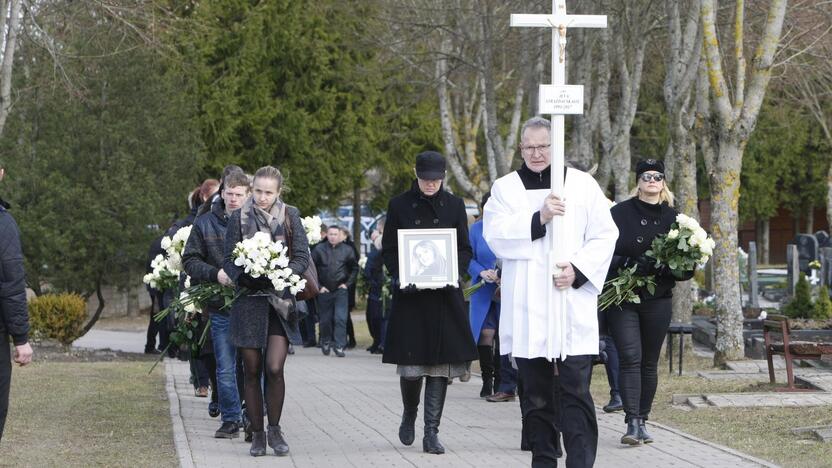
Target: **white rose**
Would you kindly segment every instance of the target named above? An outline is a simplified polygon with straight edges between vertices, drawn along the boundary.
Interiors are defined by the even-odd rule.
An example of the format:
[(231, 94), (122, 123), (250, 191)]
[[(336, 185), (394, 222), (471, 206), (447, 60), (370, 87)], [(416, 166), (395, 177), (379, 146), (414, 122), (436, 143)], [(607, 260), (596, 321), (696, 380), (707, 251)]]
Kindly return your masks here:
[(667, 237), (669, 239), (677, 239), (679, 235), (679, 231), (676, 229), (672, 229), (668, 232)]
[(169, 249), (171, 245), (171, 238), (167, 236), (166, 236), (162, 238), (161, 243), (161, 248), (165, 250)]

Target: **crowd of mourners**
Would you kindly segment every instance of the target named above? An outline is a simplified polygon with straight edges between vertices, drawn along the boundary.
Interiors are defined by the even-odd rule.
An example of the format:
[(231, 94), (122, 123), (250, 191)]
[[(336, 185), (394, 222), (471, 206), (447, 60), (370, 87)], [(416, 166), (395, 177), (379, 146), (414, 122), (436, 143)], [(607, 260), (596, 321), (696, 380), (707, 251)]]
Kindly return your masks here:
[[(218, 180), (207, 179), (188, 196), (189, 215), (177, 220), (150, 247), (147, 266), (162, 250), (162, 238), (191, 225), (181, 262), (192, 284), (217, 284), (243, 291), (228, 307), (220, 296), (202, 305), (199, 328), (210, 327), (207, 339), (197, 351), (169, 346), (176, 316), (149, 322), (145, 352), (188, 360), (195, 396), (206, 398), (208, 414), (220, 418), (216, 438), (246, 437), (252, 457), (265, 455), (269, 446), (279, 456), (290, 451), (280, 422), (287, 388), (283, 370), (295, 346), (319, 347), (322, 355), (343, 358), (356, 344), (351, 316), (360, 274), (366, 286), (366, 321), (373, 342), (366, 351), (382, 355), (382, 362), (396, 365), (403, 407), (398, 436), (403, 445), (413, 445), (419, 405), (423, 395), (423, 452), (441, 455), (445, 450), (438, 436), (448, 386), (456, 378), (467, 381), (477, 360), (482, 380), (479, 396), (492, 404), (520, 399), (521, 449), (532, 451), (532, 467), (553, 467), (565, 452), (568, 466), (589, 467), (594, 464), (599, 433), (589, 385), (593, 364), (605, 363), (612, 396), (603, 411), (624, 411), (626, 428), (620, 442), (632, 445), (655, 442), (646, 427), (656, 389), (658, 353), (670, 321), (672, 289), (679, 278), (645, 254), (655, 237), (668, 232), (676, 216), (661, 160), (641, 160), (635, 167), (636, 185), (631, 198), (612, 207), (591, 174), (571, 167), (563, 170), (565, 199), (551, 191), (550, 122), (537, 116), (523, 124), (520, 147), (523, 162), (519, 169), (497, 180), (481, 201), (482, 217), (469, 226), (464, 201), (446, 189), (446, 158), (430, 150), (416, 156), (412, 187), (390, 200), (385, 217), (375, 225), (363, 268), (359, 266), (360, 253), (347, 230), (337, 225), (321, 227), (321, 242), (310, 246), (299, 210), (283, 202), (284, 177), (277, 168), (265, 165), (250, 175), (237, 166), (226, 166)], [(31, 360), (20, 235), (5, 203), (0, 201), (0, 338), (0, 437), (6, 414), (10, 376), (9, 334), (14, 344), (14, 360), (22, 366)], [(399, 230), (454, 229), (456, 270), (481, 286), (469, 297), (464, 296), (462, 280), (432, 288), (402, 281), (410, 276), (399, 272)], [(262, 233), (288, 246), (289, 268), (296, 276), (316, 270), (317, 296), (301, 302), (287, 289), (278, 292), (266, 277), (253, 277), (233, 260), (236, 243)], [(617, 276), (623, 267), (656, 278), (655, 289), (637, 291), (640, 300), (598, 311), (597, 298), (607, 281)], [(563, 217), (562, 259), (556, 275), (547, 270), (554, 220)], [(166, 309), (176, 299), (172, 290), (149, 289), (154, 313)], [(556, 289), (562, 292), (563, 307), (551, 310), (546, 299)], [(428, 249), (412, 258), (437, 260), (437, 253)], [(278, 313), (287, 302), (297, 314)], [(419, 271), (431, 271), (426, 262)]]

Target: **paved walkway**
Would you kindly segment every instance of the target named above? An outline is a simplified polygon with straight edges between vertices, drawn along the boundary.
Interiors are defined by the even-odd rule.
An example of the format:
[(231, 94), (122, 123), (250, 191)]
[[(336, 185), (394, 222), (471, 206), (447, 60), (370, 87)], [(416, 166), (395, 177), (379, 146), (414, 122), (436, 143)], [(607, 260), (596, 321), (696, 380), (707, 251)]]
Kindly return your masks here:
[[(416, 441), (412, 447), (402, 446), (397, 437), (401, 408), (398, 381), (393, 366), (381, 364), (380, 357), (370, 355), (362, 350), (349, 353), (346, 358), (323, 357), (318, 349), (298, 349), (297, 354), (289, 357), (286, 370), (287, 394), (282, 423), (291, 451), (289, 456), (280, 459), (272, 455), (253, 459), (248, 454), (248, 444), (241, 438), (230, 440), (213, 439), (213, 434), (220, 422), (207, 416), (207, 399), (194, 397), (187, 364), (167, 359), (166, 368), (173, 426), (181, 465), (203, 467), (271, 466), (276, 467), (465, 467), (521, 467), (530, 465), (531, 454), (520, 451), (519, 403), (488, 403), (478, 398), (479, 385), (475, 376), (469, 383), (456, 382), (450, 387), (440, 430), (440, 437), (448, 452), (441, 456), (423, 454), (421, 450), (421, 406)], [(618, 443), (622, 427), (621, 414), (609, 415), (598, 412), (600, 435), (596, 467), (755, 467), (771, 465), (659, 425), (652, 425), (651, 431), (658, 442), (647, 446), (625, 447)]]

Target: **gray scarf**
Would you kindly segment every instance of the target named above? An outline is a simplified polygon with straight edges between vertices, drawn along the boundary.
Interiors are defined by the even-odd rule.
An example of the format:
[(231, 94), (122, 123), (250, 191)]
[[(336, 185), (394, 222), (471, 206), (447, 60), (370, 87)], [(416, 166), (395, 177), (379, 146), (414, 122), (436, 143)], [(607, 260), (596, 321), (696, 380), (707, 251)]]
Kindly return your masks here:
[[(258, 232), (269, 233), (273, 241), (281, 241), (285, 243), (285, 231), (283, 225), (286, 218), (286, 206), (281, 200), (276, 200), (269, 211), (265, 211), (255, 204), (251, 196), (244, 204), (240, 211), (241, 232), (243, 239), (250, 239)], [(296, 317), (294, 299), (283, 299), (283, 291), (269, 289), (253, 295), (267, 297), (270, 304), (282, 318), (290, 322)]]

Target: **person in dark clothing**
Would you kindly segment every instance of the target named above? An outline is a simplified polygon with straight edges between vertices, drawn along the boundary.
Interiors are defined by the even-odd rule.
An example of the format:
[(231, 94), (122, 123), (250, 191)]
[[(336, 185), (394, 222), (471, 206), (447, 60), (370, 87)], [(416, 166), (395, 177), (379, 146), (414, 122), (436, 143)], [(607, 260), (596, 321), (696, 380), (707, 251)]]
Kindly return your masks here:
[(418, 289), (413, 284), (400, 284), (398, 229), (456, 229), (458, 271), (466, 271), (472, 256), (464, 201), (443, 189), (445, 174), (445, 158), (437, 152), (427, 151), (417, 155), (415, 169), (417, 180), (413, 182), (411, 189), (390, 200), (382, 242), (382, 252), (384, 263), (392, 278), (393, 301), (382, 362), (397, 365), (403, 404), (403, 412), (398, 437), (404, 445), (411, 445), (415, 438), (415, 424), (423, 381), (425, 382), (423, 452), (441, 455), (446, 451), (437, 438), (449, 380), (466, 374), (471, 361), (477, 359), (477, 352), (462, 291), (457, 284), (438, 289)]
[(320, 286), (320, 293), (316, 298), (317, 312), (319, 317), (321, 349), (324, 355), (329, 355), (330, 348), (334, 348), (335, 355), (339, 357), (345, 357), (344, 350), (348, 343), (347, 339), (348, 301), (348, 288), (356, 282), (358, 271), (358, 264), (355, 249), (344, 242), (343, 231), (337, 226), (330, 226), (327, 231), (327, 242), (319, 243), (312, 251), (312, 258), (317, 269)]
[[(151, 299), (151, 308), (144, 352), (146, 354), (157, 354), (163, 349), (167, 347), (170, 330), (168, 326), (167, 316), (163, 321), (156, 321), (154, 317), (158, 312), (162, 310), (163, 297), (163, 292), (146, 285), (146, 288)], [(159, 236), (152, 241), (149, 249), (146, 262), (146, 273), (152, 273), (152, 262), (158, 254), (164, 254), (164, 249), (161, 248), (161, 241), (163, 236)], [(156, 336), (159, 335), (159, 348), (156, 347)]]
[(201, 204), (197, 210), (196, 217), (211, 211), (213, 203), (220, 199), (226, 178), (233, 172), (237, 172), (245, 174), (241, 167), (235, 165), (226, 165), (223, 170), (218, 189), (215, 194), (209, 197)]
[[(251, 456), (265, 456), (267, 442), (277, 455), (288, 455), (289, 447), (283, 436), (280, 424), (286, 389), (284, 369), (290, 343), (301, 344), (298, 320), (291, 314), (282, 315), (274, 308), (284, 306), (287, 300), (291, 309), (296, 301), (287, 288), (277, 292), (267, 277), (253, 278), (235, 263), (233, 253), (237, 243), (253, 237), (259, 232), (268, 233), (273, 241), (283, 241), (291, 245), (288, 268), (296, 275), (303, 275), (310, 262), (308, 243), (298, 210), (279, 199), (284, 180), (279, 170), (271, 166), (265, 166), (256, 171), (252, 185), (252, 197), (238, 210), (232, 213), (228, 221), (225, 240), (223, 269), (237, 286), (257, 293), (240, 297), (231, 306), (230, 335), (232, 344), (239, 348), (244, 368), (246, 410), (252, 431)], [(268, 423), (268, 435), (264, 430), (263, 400), (264, 393), (260, 382), (265, 368), (266, 378), (266, 400)]]
[(649, 416), (657, 385), (657, 365), (661, 348), (672, 316), (672, 291), (677, 279), (684, 280), (692, 277), (692, 271), (677, 278), (667, 266), (657, 268), (655, 259), (645, 255), (655, 237), (668, 233), (678, 214), (673, 207), (673, 196), (665, 184), (663, 161), (648, 159), (639, 162), (636, 166), (637, 186), (631, 198), (614, 206), (610, 211), (620, 232), (616, 245), (607, 280), (617, 277), (619, 268), (637, 266), (636, 275), (643, 276), (654, 275), (656, 285), (652, 294), (645, 289), (639, 292), (640, 304), (624, 303), (619, 307), (611, 309), (607, 316), (608, 327), (619, 352), (620, 364), (619, 386), (626, 416), (627, 430), (620, 440), (624, 444), (634, 445), (653, 442), (653, 438), (646, 430), (645, 422)]
[[(346, 349), (353, 349), (356, 345), (354, 326), (351, 314), (356, 305), (357, 281), (348, 287), (348, 303), (347, 326), (347, 344)], [(353, 248), (357, 260), (361, 257), (358, 249), (352, 238), (350, 231), (344, 227), (341, 227), (343, 242)]]
[(366, 350), (374, 354), (379, 354), (383, 353), (384, 330), (386, 326), (386, 321), (383, 306), (384, 271), (381, 240), (382, 240), (384, 222), (381, 219), (371, 237), (373, 243), (367, 257), (363, 273), (368, 286), (366, 320), (370, 334), (373, 340), (372, 345)]
[[(0, 439), (2, 439), (9, 403), (9, 395), (12, 369), (11, 360), (22, 366), (29, 364), (33, 356), (33, 351), (28, 339), (29, 325), (25, 285), (25, 275), (19, 229), (14, 219), (4, 206), (0, 205), (0, 277)], [(10, 356), (9, 336), (11, 336), (15, 352)], [(0, 178), (4, 175), (0, 171)]]
[(603, 411), (609, 413), (623, 410), (623, 403), (621, 399), (619, 383), (620, 363), (618, 352), (614, 340), (610, 334), (607, 324), (607, 314), (615, 313), (615, 311), (606, 310), (598, 312), (599, 330), (601, 341), (599, 347), (603, 347), (603, 352), (601, 359), (604, 365), (610, 391), (610, 401), (603, 407)]
[[(243, 205), (249, 196), (249, 181), (247, 176), (241, 172), (234, 172), (225, 178), (221, 197), (214, 202), (210, 212), (197, 217), (183, 253), (183, 264), (185, 270), (191, 278), (191, 284), (216, 283), (226, 286), (232, 286), (233, 282), (222, 268), (224, 260), (224, 242), (229, 215)], [(228, 310), (223, 310), (224, 302), (220, 297), (205, 304), (205, 310), (202, 316), (207, 316), (210, 323), (210, 338), (214, 359), (205, 359), (210, 371), (213, 366), (216, 383), (213, 394), (217, 396), (222, 424), (215, 434), (215, 438), (236, 438), (239, 434), (240, 423), (242, 418), (236, 371), (236, 348), (231, 344), (229, 332), (230, 317)], [(204, 347), (210, 346), (207, 340)]]

